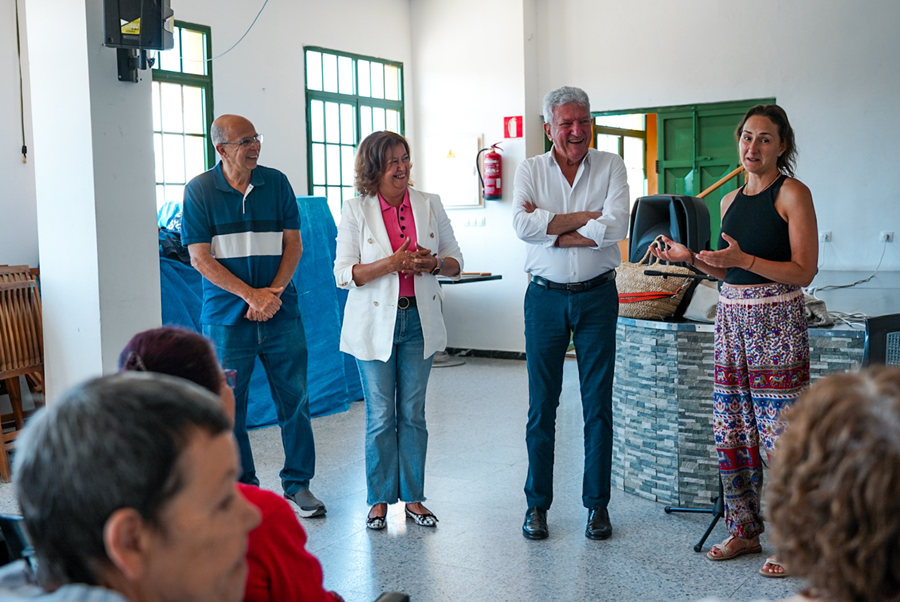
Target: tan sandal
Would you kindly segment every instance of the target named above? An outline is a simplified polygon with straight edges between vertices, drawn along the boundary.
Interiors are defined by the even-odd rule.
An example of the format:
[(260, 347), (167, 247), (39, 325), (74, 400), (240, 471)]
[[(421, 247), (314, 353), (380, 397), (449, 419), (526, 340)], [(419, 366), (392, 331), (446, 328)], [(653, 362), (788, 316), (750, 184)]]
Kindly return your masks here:
[[(776, 556), (772, 556), (767, 558), (763, 567), (758, 572), (765, 577), (770, 578), (781, 578), (788, 577), (789, 574), (783, 564), (776, 559)], [(779, 573), (767, 570), (765, 568), (769, 566), (774, 566), (781, 567), (783, 570)]]
[[(707, 552), (707, 556), (710, 560), (717, 561), (721, 561), (730, 560), (744, 555), (758, 553), (762, 551), (761, 545), (758, 542), (755, 546), (748, 543), (736, 550), (729, 551), (727, 546), (732, 540), (737, 539), (740, 541), (749, 541), (730, 536), (721, 543), (713, 545), (711, 550)], [(719, 551), (721, 555), (711, 555), (714, 549)]]

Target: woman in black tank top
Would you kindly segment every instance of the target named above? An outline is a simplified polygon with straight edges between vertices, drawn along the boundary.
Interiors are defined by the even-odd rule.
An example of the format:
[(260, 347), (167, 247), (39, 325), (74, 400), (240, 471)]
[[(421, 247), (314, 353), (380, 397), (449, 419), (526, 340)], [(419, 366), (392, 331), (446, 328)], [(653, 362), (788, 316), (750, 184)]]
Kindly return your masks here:
[[(667, 248), (653, 253), (666, 261), (685, 262), (723, 281), (716, 313), (714, 398), (714, 431), (725, 500), (725, 518), (730, 537), (707, 552), (708, 558), (716, 562), (762, 551), (758, 536), (765, 530), (759, 508), (763, 474), (759, 446), (762, 441), (768, 455), (774, 450), (775, 440), (783, 427), (779, 412), (793, 404), (809, 382), (809, 345), (802, 288), (816, 276), (818, 251), (816, 218), (810, 190), (793, 177), (796, 152), (793, 131), (783, 110), (776, 105), (757, 105), (747, 113), (736, 130), (740, 160), (747, 174), (746, 185), (721, 199), (722, 231), (716, 251), (702, 250), (697, 252), (666, 238)], [(785, 577), (791, 560), (783, 564), (773, 555), (758, 572), (767, 577)]]

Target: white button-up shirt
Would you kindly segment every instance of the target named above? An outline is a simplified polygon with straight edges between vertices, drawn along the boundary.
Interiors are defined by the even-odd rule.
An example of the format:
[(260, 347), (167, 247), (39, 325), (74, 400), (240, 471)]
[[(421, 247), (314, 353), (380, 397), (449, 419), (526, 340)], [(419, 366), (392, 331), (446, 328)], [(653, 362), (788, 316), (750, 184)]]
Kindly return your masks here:
[[(571, 187), (564, 176), (552, 149), (547, 153), (522, 161), (517, 170), (514, 183), (513, 225), (518, 237), (528, 244), (524, 271), (560, 283), (584, 282), (617, 267), (620, 263), (621, 255), (617, 243), (626, 237), (629, 225), (629, 193), (626, 168), (622, 159), (616, 154), (590, 149), (578, 168)], [(550, 222), (558, 214), (566, 214), (581, 211), (602, 211), (602, 216), (577, 229), (578, 233), (594, 241), (597, 245), (590, 247), (562, 248), (554, 246), (558, 237), (547, 233)], [(534, 212), (528, 213), (523, 206), (527, 200), (538, 206)]]

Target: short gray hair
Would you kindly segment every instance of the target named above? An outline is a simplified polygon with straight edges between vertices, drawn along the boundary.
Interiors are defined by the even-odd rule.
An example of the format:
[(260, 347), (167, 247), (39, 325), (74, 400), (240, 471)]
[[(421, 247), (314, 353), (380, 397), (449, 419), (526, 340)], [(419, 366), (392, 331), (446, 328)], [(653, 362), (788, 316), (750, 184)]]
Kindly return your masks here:
[(230, 423), (217, 397), (189, 381), (157, 374), (131, 372), (95, 379), (73, 389), (29, 421), (17, 442), (14, 464), (15, 491), (38, 561), (38, 578), (42, 585), (58, 586), (68, 583), (98, 584), (98, 569), (109, 562), (104, 539), (104, 527), (110, 516), (119, 508), (133, 508), (150, 524), (166, 532), (160, 518), (164, 509), (185, 484), (184, 468), (178, 462), (197, 431), (214, 436), (230, 431)]
[(225, 131), (222, 127), (214, 123), (210, 126), (210, 136), (212, 140), (214, 147), (218, 145), (227, 141)]
[(590, 102), (587, 94), (580, 88), (568, 86), (563, 86), (547, 93), (543, 101), (543, 115), (545, 123), (552, 124), (553, 114), (553, 108), (571, 103), (575, 103), (586, 107), (590, 112)]

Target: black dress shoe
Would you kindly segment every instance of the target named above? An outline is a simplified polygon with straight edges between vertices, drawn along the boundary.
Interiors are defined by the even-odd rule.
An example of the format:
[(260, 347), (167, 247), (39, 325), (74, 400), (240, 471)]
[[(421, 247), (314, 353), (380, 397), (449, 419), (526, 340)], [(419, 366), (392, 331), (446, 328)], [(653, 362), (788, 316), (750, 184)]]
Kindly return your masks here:
[(546, 519), (546, 512), (538, 507), (532, 507), (527, 510), (522, 528), (524, 538), (535, 540), (546, 539), (549, 535)]
[(585, 535), (588, 538), (594, 540), (604, 540), (608, 538), (612, 535), (612, 528), (610, 522), (608, 510), (600, 506), (596, 506), (589, 511)]

